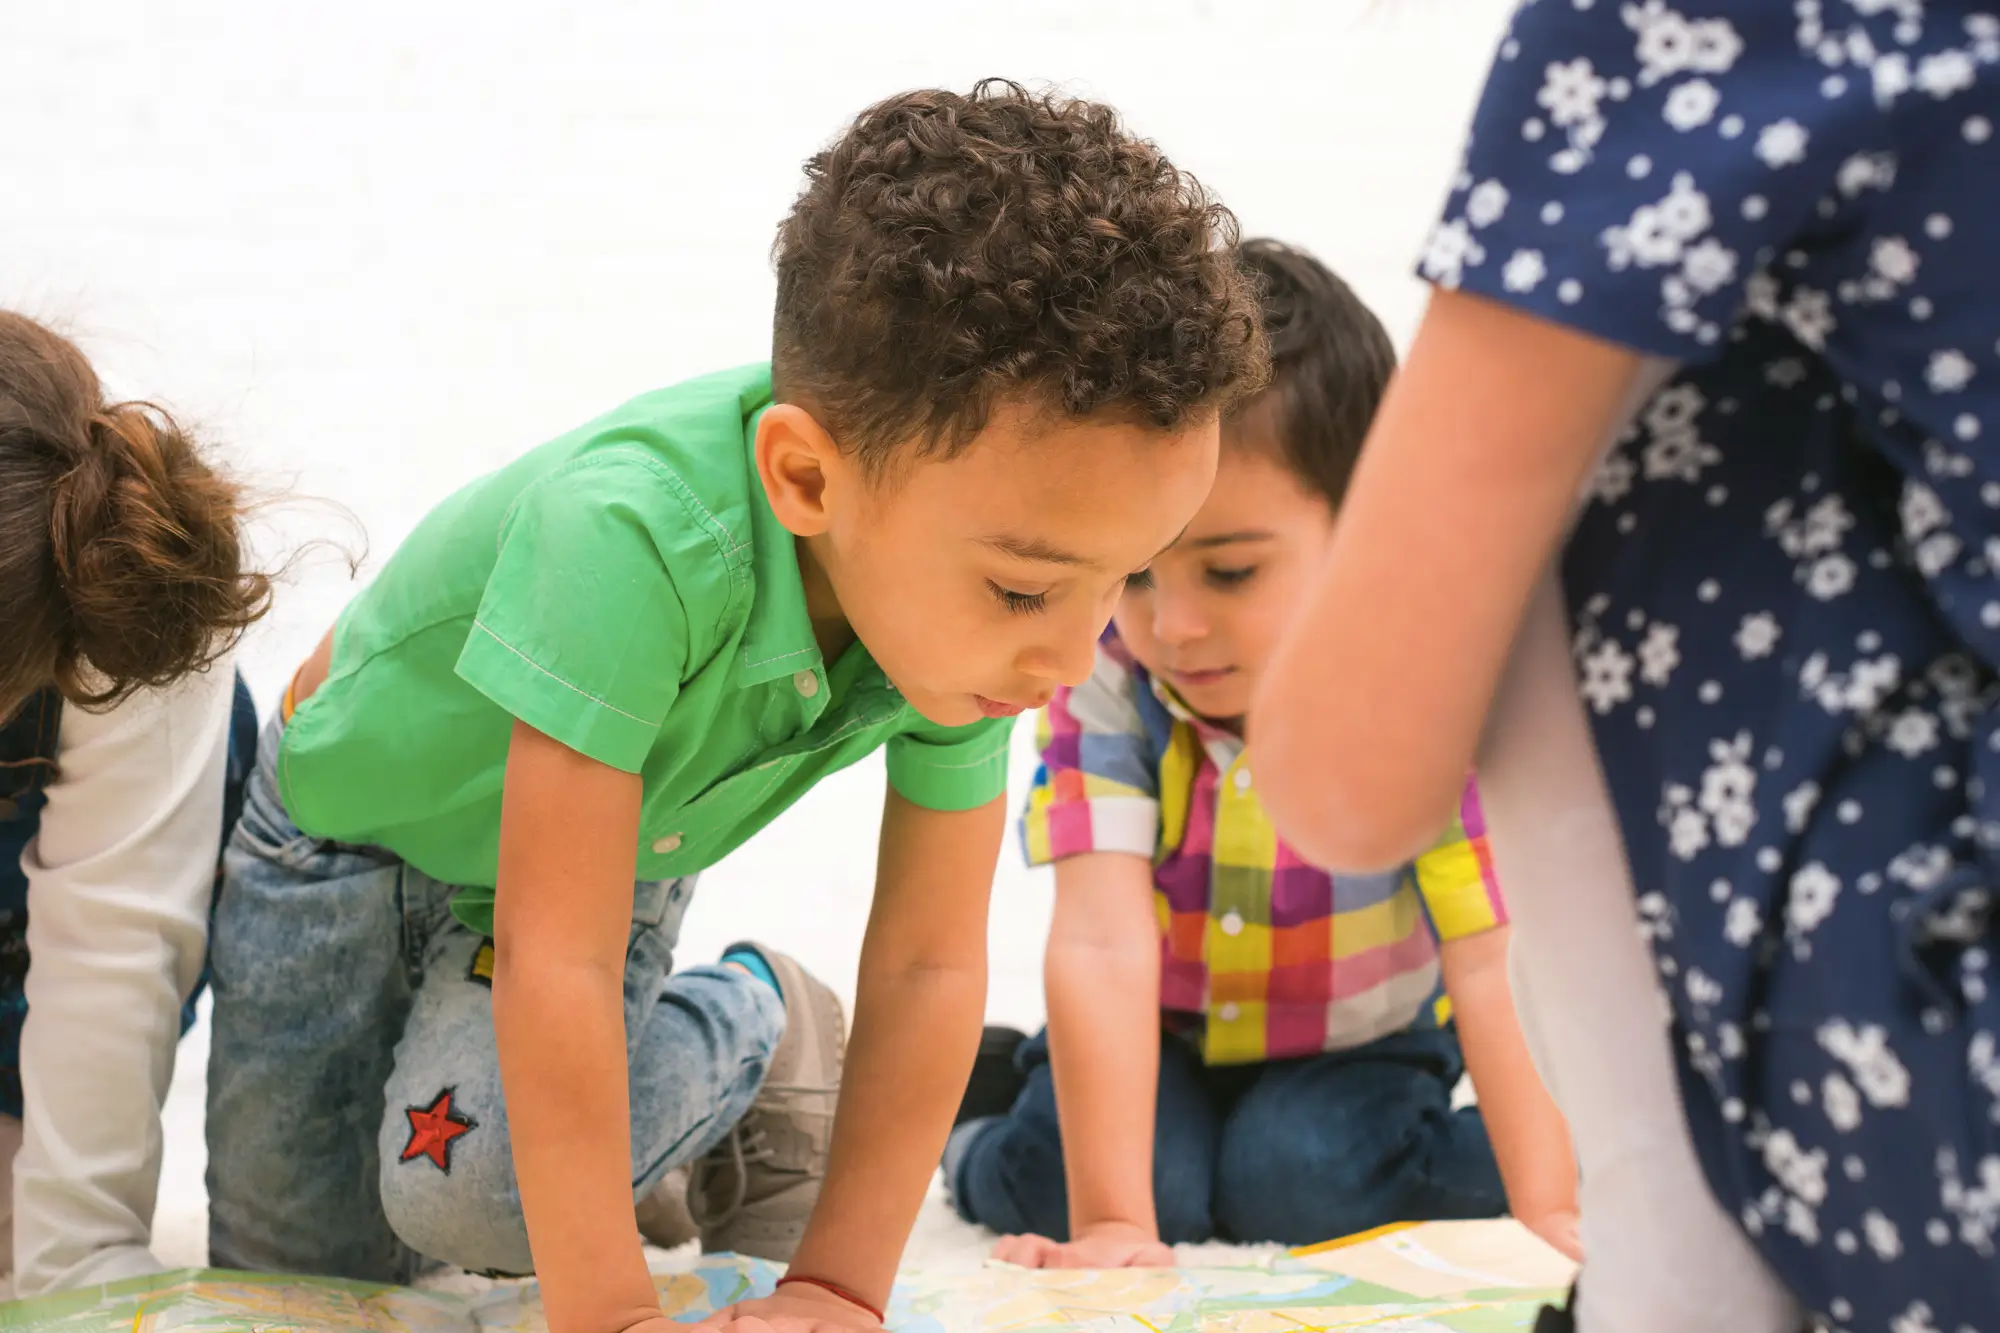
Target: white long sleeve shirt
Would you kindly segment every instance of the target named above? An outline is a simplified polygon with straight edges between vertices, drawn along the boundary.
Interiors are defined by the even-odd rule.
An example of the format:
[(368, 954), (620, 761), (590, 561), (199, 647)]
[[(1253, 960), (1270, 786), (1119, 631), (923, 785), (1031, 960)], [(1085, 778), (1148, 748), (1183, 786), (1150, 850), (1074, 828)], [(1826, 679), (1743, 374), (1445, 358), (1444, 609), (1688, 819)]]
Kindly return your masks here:
[(59, 773), (49, 786), (38, 834), (23, 854), (29, 892), (27, 1015), (20, 1049), (24, 1139), (13, 1170), (15, 1295), (22, 1297), (155, 1271), (161, 1267), (148, 1248), (162, 1155), (161, 1113), (179, 1040), (181, 1008), (202, 970), (220, 834), (234, 671), (227, 660), (166, 690), (141, 693), (104, 714), (66, 705), (59, 731)]

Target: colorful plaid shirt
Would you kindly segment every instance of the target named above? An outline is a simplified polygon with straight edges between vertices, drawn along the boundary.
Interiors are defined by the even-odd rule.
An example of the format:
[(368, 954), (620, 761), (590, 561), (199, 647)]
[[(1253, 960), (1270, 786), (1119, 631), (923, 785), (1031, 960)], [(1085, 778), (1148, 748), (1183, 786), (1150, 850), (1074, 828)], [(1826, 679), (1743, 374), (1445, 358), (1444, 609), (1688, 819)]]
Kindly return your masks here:
[(1106, 631), (1091, 679), (1058, 693), (1040, 717), (1042, 763), (1022, 821), (1024, 848), (1032, 865), (1092, 852), (1125, 852), (1151, 859), (1162, 942), (1161, 1003), (1167, 1025), (1195, 1042), (1209, 1065), (1250, 1063), (1351, 1048), (1403, 1029), (1440, 1025), (1450, 1016), (1440, 988), (1437, 941), (1473, 935), (1505, 923), (1506, 909), (1491, 867), (1475, 788), (1469, 781), (1458, 821), (1439, 843), (1408, 866), (1380, 875), (1335, 875), (1302, 861), (1276, 834), (1255, 793), (1241, 738), (1198, 717), (1132, 659), (1113, 631)]

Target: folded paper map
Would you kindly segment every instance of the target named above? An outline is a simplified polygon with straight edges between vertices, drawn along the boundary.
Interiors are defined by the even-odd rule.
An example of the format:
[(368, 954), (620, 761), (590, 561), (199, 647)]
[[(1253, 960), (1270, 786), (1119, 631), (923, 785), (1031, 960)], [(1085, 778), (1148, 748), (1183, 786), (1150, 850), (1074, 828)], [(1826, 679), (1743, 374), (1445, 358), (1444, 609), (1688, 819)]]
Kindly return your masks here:
[[(1066, 1328), (1121, 1333), (1317, 1333), (1362, 1328), (1387, 1333), (1491, 1333), (1532, 1328), (1538, 1306), (1561, 1297), (1573, 1267), (1512, 1222), (1435, 1223), (1393, 1229), (1244, 1266), (1146, 1270), (1024, 1270), (1001, 1265), (960, 1273), (908, 1272), (898, 1280), (887, 1323), (897, 1333), (1035, 1333)], [(546, 1326), (534, 1282), (506, 1283), (476, 1295), (196, 1269), (181, 1271), (0, 1306), (0, 1330), (79, 1333), (544, 1333)], [(683, 1271), (655, 1273), (663, 1309), (676, 1321), (695, 1322), (740, 1300), (769, 1294), (782, 1270), (758, 1260), (712, 1255)]]

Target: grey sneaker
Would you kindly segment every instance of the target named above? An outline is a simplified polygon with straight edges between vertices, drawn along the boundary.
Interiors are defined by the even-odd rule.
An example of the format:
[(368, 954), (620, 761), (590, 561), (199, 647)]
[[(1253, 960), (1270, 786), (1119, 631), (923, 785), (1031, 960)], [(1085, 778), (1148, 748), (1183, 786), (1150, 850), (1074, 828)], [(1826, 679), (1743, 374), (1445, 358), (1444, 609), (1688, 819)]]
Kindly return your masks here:
[(648, 1196), (637, 1203), (637, 1222), (642, 1237), (648, 1244), (664, 1249), (675, 1249), (695, 1239), (699, 1232), (690, 1212), (687, 1199), (690, 1171), (685, 1166), (670, 1169)]
[(789, 1261), (802, 1238), (824, 1178), (845, 1048), (845, 1018), (839, 999), (794, 960), (766, 947), (752, 944), (731, 947), (756, 949), (777, 977), (784, 999), (786, 1026), (763, 1085), (748, 1112), (723, 1141), (693, 1164), (687, 1195), (689, 1209), (699, 1228), (704, 1253), (732, 1252), (779, 1262)]

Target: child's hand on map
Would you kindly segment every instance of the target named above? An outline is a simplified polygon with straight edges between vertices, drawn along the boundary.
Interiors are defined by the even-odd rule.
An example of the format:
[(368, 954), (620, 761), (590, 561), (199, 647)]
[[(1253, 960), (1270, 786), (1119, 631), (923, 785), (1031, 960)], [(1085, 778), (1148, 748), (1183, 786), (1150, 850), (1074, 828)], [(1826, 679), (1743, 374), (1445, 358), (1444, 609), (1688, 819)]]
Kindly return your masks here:
[[(881, 1333), (882, 1325), (868, 1312), (834, 1294), (801, 1282), (787, 1285), (771, 1297), (741, 1302), (713, 1313), (698, 1326), (728, 1333)], [(658, 1333), (685, 1333), (685, 1326), (663, 1322)], [(651, 1326), (631, 1333), (656, 1333)]]
[(1008, 1236), (997, 1244), (992, 1257), (1021, 1267), (1099, 1269), (1131, 1267), (1144, 1268), (1171, 1268), (1175, 1263), (1171, 1249), (1146, 1230), (1125, 1222), (1111, 1222), (1084, 1229), (1074, 1241), (1064, 1244), (1036, 1235)]
[(1569, 1258), (1580, 1263), (1584, 1257), (1580, 1239), (1580, 1216), (1575, 1210), (1557, 1210), (1536, 1215), (1522, 1216), (1517, 1219), (1548, 1244)]

